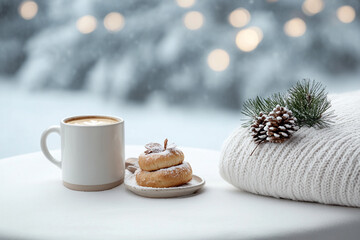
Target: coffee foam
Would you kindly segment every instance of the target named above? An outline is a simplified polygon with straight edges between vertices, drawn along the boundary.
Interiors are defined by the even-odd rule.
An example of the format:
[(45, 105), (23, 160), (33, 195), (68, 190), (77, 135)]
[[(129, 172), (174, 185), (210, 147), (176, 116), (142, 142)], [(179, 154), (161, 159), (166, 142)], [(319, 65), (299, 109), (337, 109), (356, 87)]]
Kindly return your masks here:
[(98, 126), (114, 124), (120, 122), (117, 120), (112, 118), (102, 117), (95, 117), (97, 116), (91, 117), (81, 117), (69, 119), (65, 121), (65, 123), (73, 125), (88, 126)]

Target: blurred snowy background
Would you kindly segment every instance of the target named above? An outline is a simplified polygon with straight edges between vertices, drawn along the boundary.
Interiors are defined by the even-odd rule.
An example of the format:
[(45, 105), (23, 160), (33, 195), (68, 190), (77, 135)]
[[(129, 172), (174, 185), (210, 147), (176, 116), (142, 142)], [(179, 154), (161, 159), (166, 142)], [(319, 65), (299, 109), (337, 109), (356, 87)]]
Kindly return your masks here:
[[(291, 1), (279, 0), (247, 1), (183, 0), (171, 1), (149, 0), (116, 1), (84, 0), (36, 0), (32, 1), (0, 0), (0, 158), (39, 150), (39, 138), (43, 130), (66, 116), (84, 114), (106, 114), (124, 117), (126, 124), (126, 144), (142, 144), (152, 141), (162, 141), (166, 137), (182, 146), (220, 149), (222, 143), (231, 130), (240, 124), (242, 103), (246, 98), (285, 90), (295, 82), (303, 78), (315, 79), (324, 83), (330, 92), (341, 92), (360, 88), (360, 2), (356, 0), (319, 0)], [(49, 141), (50, 146), (57, 149), (60, 145), (59, 137), (51, 135)]]

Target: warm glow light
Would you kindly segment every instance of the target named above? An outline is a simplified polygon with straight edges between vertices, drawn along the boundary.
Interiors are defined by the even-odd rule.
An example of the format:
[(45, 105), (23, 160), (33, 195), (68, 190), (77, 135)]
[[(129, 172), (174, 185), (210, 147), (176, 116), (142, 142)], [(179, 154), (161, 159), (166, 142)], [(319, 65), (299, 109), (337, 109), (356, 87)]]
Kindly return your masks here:
[(125, 21), (123, 16), (120, 13), (116, 12), (112, 12), (108, 14), (107, 14), (104, 19), (104, 25), (106, 29), (112, 32), (116, 32), (121, 30), (124, 26)]
[(176, 0), (176, 1), (178, 5), (179, 6), (184, 8), (188, 8), (194, 5), (195, 4), (195, 0)]
[(38, 11), (38, 5), (33, 1), (25, 1), (21, 3), (18, 10), (21, 17), (25, 19), (25, 20), (29, 20), (35, 17)]
[(346, 5), (347, 6), (343, 6), (337, 9), (337, 16), (340, 21), (344, 23), (348, 23), (352, 22), (355, 18), (356, 14), (354, 8), (350, 6)]
[(299, 37), (303, 35), (306, 31), (306, 25), (304, 21), (302, 19), (298, 18), (293, 18), (285, 23), (284, 27), (284, 31), (288, 36), (293, 37)]
[(322, 11), (324, 7), (324, 2), (321, 0), (305, 0), (302, 5), (302, 9), (305, 14), (311, 16), (316, 14)]
[(96, 18), (90, 15), (86, 15), (78, 19), (76, 24), (78, 31), (84, 34), (88, 34), (92, 32), (96, 29), (97, 23)]
[(263, 38), (263, 34), (262, 30), (258, 27), (253, 26), (255, 27), (250, 27), (250, 29), (252, 29), (257, 33), (259, 40), (259, 42), (261, 42)]
[(183, 19), (184, 24), (188, 29), (192, 30), (196, 30), (202, 27), (204, 20), (203, 15), (199, 12), (195, 11), (191, 11), (186, 14)]
[(230, 24), (234, 27), (242, 27), (249, 23), (251, 16), (248, 10), (247, 10), (243, 8), (239, 8), (231, 12), (228, 19), (229, 19)]
[(221, 49), (215, 49), (208, 55), (207, 62), (210, 68), (214, 71), (223, 71), (229, 66), (230, 60), (229, 54), (225, 51)]
[(239, 49), (245, 52), (249, 52), (254, 50), (258, 45), (261, 41), (263, 37), (263, 34), (260, 28), (256, 27), (250, 27), (239, 31), (236, 37), (236, 44)]

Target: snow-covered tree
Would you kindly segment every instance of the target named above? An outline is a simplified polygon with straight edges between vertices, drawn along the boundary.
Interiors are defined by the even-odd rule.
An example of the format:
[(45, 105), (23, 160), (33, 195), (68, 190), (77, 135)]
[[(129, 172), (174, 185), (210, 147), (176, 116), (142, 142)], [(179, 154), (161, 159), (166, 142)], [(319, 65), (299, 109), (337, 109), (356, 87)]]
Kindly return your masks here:
[[(123, 1), (87, 1), (83, 0), (71, 1), (36, 1), (39, 6), (38, 14), (33, 20), (27, 21), (20, 18), (17, 12), (19, 1), (4, 0), (1, 4), (1, 29), (0, 42), (7, 57), (0, 56), (0, 73), (16, 73), (17, 80), (24, 86), (30, 89), (54, 88), (78, 90), (86, 89), (117, 99), (142, 103), (154, 97), (159, 97), (171, 104), (195, 104), (218, 107), (239, 108), (244, 98), (257, 94), (285, 89), (300, 78), (313, 78), (328, 84), (346, 75), (356, 76), (359, 72), (360, 60), (360, 21), (358, 16), (349, 25), (339, 21), (336, 10), (343, 5), (350, 5), (358, 14), (360, 5), (358, 1), (336, 1), (306, 0), (323, 4), (314, 13), (306, 12), (302, 1), (212, 1), (199, 0), (189, 7), (180, 7), (176, 1), (143, 0)], [(216, 49), (222, 49), (228, 54), (229, 62), (222, 71), (214, 71), (209, 67), (208, 60), (209, 54)], [(229, 22), (229, 15), (237, 8), (247, 9), (250, 19), (241, 27), (233, 27)], [(112, 12), (120, 13), (123, 18), (119, 31), (109, 31), (104, 24), (104, 19)], [(90, 33), (84, 34), (79, 31), (79, 24)], [(93, 16), (88, 18), (81, 22), (81, 18), (87, 15)], [(196, 12), (186, 20), (188, 12)], [(222, 61), (219, 56), (215, 56), (215, 65), (217, 60)], [(290, 32), (284, 32), (285, 24)], [(257, 34), (254, 41), (254, 30)], [(240, 37), (238, 31), (243, 31)]]

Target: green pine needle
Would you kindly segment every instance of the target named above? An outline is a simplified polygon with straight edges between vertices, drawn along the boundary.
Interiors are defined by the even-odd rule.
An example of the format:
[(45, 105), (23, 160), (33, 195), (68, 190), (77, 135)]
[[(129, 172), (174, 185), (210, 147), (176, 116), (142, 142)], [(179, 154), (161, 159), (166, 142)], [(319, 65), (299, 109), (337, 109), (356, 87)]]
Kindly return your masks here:
[(328, 127), (332, 123), (332, 119), (334, 116), (332, 111), (328, 111), (332, 105), (327, 98), (327, 93), (321, 83), (308, 80), (297, 81), (296, 85), (289, 89), (286, 94), (278, 93), (274, 94), (267, 98), (257, 97), (254, 99), (249, 99), (244, 102), (242, 112), (249, 119), (242, 125), (247, 128), (261, 112), (267, 114), (273, 110), (278, 105), (286, 107), (291, 110), (297, 119), (297, 123), (300, 127), (304, 126), (320, 128)]
[(242, 111), (241, 111), (245, 116), (249, 117), (248, 121), (246, 121), (242, 126), (246, 127), (250, 126), (254, 119), (262, 112), (266, 114), (273, 110), (276, 106), (277, 105), (285, 106), (286, 104), (284, 95), (280, 93), (276, 93), (271, 96), (267, 98), (263, 98), (258, 96), (254, 99), (248, 99), (248, 100), (244, 102)]
[(289, 96), (287, 100), (287, 107), (292, 110), (293, 114), (297, 119), (299, 127), (304, 126), (319, 128), (324, 128), (329, 126), (332, 122), (333, 112), (329, 112), (331, 105), (330, 101), (327, 98), (327, 93), (321, 83), (313, 81), (307, 80), (298, 81), (297, 84), (288, 90)]

